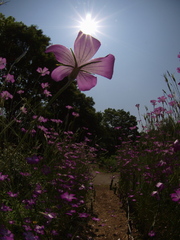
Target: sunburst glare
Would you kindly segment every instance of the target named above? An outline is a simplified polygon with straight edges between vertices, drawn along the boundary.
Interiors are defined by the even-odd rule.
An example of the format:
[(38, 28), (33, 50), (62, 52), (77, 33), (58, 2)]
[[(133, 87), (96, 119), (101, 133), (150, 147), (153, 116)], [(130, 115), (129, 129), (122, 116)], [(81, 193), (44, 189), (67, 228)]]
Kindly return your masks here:
[(90, 13), (87, 13), (85, 19), (81, 19), (81, 21), (79, 21), (79, 26), (80, 30), (86, 34), (95, 34), (98, 30), (98, 21), (97, 21), (94, 19), (92, 17)]

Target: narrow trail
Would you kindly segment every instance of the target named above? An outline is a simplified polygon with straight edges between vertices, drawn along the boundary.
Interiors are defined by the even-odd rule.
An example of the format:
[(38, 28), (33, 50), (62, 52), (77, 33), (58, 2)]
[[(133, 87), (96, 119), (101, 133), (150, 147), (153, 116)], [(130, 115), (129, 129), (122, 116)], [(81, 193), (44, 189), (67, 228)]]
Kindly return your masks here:
[(93, 174), (94, 178), (93, 182), (95, 191), (95, 196), (93, 206), (93, 212), (95, 215), (95, 219), (89, 222), (89, 231), (90, 233), (86, 240), (128, 240), (135, 239), (128, 235), (128, 220), (125, 212), (122, 207), (122, 204), (116, 194), (115, 196), (114, 190), (110, 190), (110, 186), (111, 180), (114, 174), (113, 186), (118, 180), (118, 173), (110, 173), (102, 172), (98, 169), (97, 171), (93, 170)]

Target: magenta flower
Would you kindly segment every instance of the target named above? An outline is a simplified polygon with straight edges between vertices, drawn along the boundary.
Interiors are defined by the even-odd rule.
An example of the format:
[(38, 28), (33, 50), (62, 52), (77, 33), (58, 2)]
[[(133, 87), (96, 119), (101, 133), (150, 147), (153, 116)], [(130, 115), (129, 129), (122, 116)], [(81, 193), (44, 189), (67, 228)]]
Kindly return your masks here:
[(8, 175), (3, 175), (1, 171), (0, 174), (0, 181), (3, 181), (8, 178)]
[(156, 185), (156, 186), (160, 191), (164, 189), (164, 184), (162, 182), (158, 182)]
[(42, 92), (44, 93), (46, 97), (52, 96), (51, 92), (46, 89)]
[(155, 106), (157, 101), (155, 100), (150, 100), (150, 102), (151, 102), (153, 106)]
[(25, 92), (22, 90), (17, 91), (18, 94), (21, 94)]
[(12, 96), (8, 91), (2, 91), (0, 94), (0, 96), (6, 100), (10, 99), (8, 98), (12, 99), (13, 98), (13, 94)]
[(66, 108), (70, 110), (71, 109), (73, 109), (73, 107), (69, 105), (67, 105)]
[(79, 117), (79, 114), (75, 112), (72, 112), (72, 115), (76, 117)]
[(44, 89), (48, 87), (49, 87), (49, 86), (48, 82), (44, 82), (46, 83), (41, 83), (41, 87)]
[(162, 102), (162, 103), (166, 101), (167, 98), (164, 96), (160, 97), (158, 97), (158, 102)]
[(180, 203), (180, 188), (176, 190), (175, 193), (170, 194), (172, 201), (174, 201)]
[(173, 143), (173, 148), (175, 152), (180, 151), (180, 143), (178, 139), (174, 141), (176, 142)]
[(6, 59), (1, 57), (0, 58), (0, 69), (4, 69), (6, 64)]
[(153, 237), (156, 235), (154, 231), (152, 229), (148, 234), (148, 236)]
[(43, 69), (39, 67), (36, 71), (40, 73), (42, 77), (43, 76), (51, 74), (50, 73), (49, 69), (45, 67)]
[(28, 231), (29, 232), (24, 232), (23, 234), (25, 238), (25, 240), (39, 240), (39, 237), (34, 235), (32, 232)]
[(105, 57), (98, 58), (90, 60), (95, 54), (99, 48), (101, 44), (98, 40), (89, 35), (84, 34), (80, 31), (75, 41), (74, 46), (74, 52), (62, 45), (52, 45), (46, 49), (46, 53), (53, 52), (58, 62), (60, 62), (60, 66), (53, 70), (52, 75), (51, 73), (52, 78), (56, 81), (62, 81), (65, 77), (69, 76), (72, 80), (76, 79), (78, 86), (81, 91), (85, 91), (89, 90), (94, 87), (97, 83), (97, 78), (91, 74), (97, 74), (110, 79), (112, 78), (115, 58), (111, 53)]
[(26, 160), (28, 164), (37, 164), (40, 160), (41, 159), (37, 156), (35, 155), (31, 157), (27, 157)]
[(6, 193), (11, 197), (17, 197), (18, 195), (18, 193), (14, 193), (10, 191)]
[(0, 226), (0, 239), (3, 240), (14, 240), (14, 235), (11, 231), (7, 229), (3, 226)]
[(14, 75), (8, 74), (6, 76), (2, 76), (4, 77), (6, 82), (9, 82), (14, 83), (15, 82)]
[(13, 210), (10, 208), (10, 207), (3, 204), (0, 208), (0, 210), (4, 212), (11, 211)]
[(70, 194), (67, 192), (66, 192), (62, 194), (61, 197), (63, 199), (68, 200), (66, 201), (70, 202), (74, 199), (78, 199), (75, 197), (74, 198), (75, 194)]
[(87, 213), (79, 213), (79, 217), (81, 218), (85, 218), (89, 217), (89, 214)]

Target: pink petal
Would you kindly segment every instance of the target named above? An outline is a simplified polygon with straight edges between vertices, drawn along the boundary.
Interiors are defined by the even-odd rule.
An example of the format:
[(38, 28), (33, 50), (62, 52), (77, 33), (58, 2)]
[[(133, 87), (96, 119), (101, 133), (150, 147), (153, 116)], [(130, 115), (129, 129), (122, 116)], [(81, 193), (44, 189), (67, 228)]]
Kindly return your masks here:
[(111, 79), (113, 74), (114, 65), (115, 57), (112, 55), (110, 54), (105, 57), (99, 58), (94, 59), (87, 63), (92, 63), (83, 67), (81, 70), (87, 71), (87, 72), (100, 75), (105, 77), (109, 79)]
[(45, 52), (47, 53), (52, 52), (53, 52), (58, 62), (59, 61), (61, 63), (72, 66), (75, 66), (75, 63), (74, 58), (70, 50), (67, 48), (65, 46), (56, 44), (57, 45), (53, 45), (47, 48)]
[(75, 41), (74, 46), (74, 51), (78, 65), (79, 66), (83, 65), (85, 63), (91, 59), (95, 54), (99, 48), (101, 44), (98, 40), (89, 35), (85, 34), (80, 31)]
[(92, 88), (97, 84), (97, 78), (92, 75), (80, 71), (77, 77), (77, 82), (79, 89), (79, 90), (84, 91), (90, 90)]
[(71, 73), (73, 69), (72, 67), (60, 66), (56, 68), (52, 71), (51, 75), (52, 79), (54, 79), (56, 81), (60, 81), (64, 79), (66, 77)]

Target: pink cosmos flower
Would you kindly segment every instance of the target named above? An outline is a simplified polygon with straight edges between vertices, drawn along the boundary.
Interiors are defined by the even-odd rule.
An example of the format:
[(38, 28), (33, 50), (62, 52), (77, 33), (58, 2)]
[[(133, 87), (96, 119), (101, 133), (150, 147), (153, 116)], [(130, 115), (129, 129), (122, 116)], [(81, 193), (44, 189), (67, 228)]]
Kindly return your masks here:
[(17, 91), (18, 94), (20, 94), (24, 93), (24, 90), (21, 90)]
[(51, 72), (47, 69), (49, 68), (44, 67), (43, 69), (39, 67), (36, 71), (40, 73), (42, 77), (43, 76), (51, 74), (49, 73)]
[(51, 92), (46, 89), (42, 92), (44, 93), (46, 97), (52, 96)]
[(81, 91), (85, 91), (89, 90), (94, 87), (97, 83), (97, 78), (91, 74), (97, 74), (110, 79), (112, 78), (115, 58), (111, 53), (105, 57), (98, 58), (90, 60), (95, 54), (99, 48), (101, 44), (98, 40), (89, 35), (87, 35), (80, 31), (75, 41), (74, 46), (74, 52), (62, 45), (52, 45), (46, 49), (46, 53), (53, 52), (58, 62), (60, 62), (60, 66), (53, 70), (52, 75), (51, 73), (52, 78), (56, 81), (62, 81), (65, 77), (69, 76), (71, 80), (76, 79), (78, 86)]
[(72, 115), (76, 117), (79, 117), (79, 114), (75, 112), (72, 112)]
[(158, 182), (156, 185), (156, 186), (160, 191), (164, 189), (164, 184), (162, 182)]
[(18, 195), (18, 193), (14, 193), (10, 191), (6, 193), (11, 197), (17, 197)]
[(180, 143), (178, 139), (174, 141), (176, 142), (173, 143), (173, 148), (175, 152), (180, 151)]
[(177, 102), (176, 101), (172, 101), (168, 103), (169, 105), (173, 107), (173, 106), (177, 105)]
[(175, 193), (170, 194), (172, 201), (174, 201), (180, 203), (180, 188), (176, 190)]
[(12, 99), (13, 98), (13, 94), (12, 96), (8, 91), (2, 91), (0, 94), (0, 96), (6, 100), (10, 99), (8, 98)]
[(6, 64), (6, 58), (4, 58), (0, 57), (0, 69), (4, 69)]
[(44, 82), (46, 83), (41, 83), (41, 87), (44, 89), (48, 87), (49, 87), (49, 86), (48, 82)]
[(75, 194), (70, 194), (67, 192), (66, 192), (62, 194), (61, 197), (63, 199), (68, 200), (66, 201), (70, 202), (74, 199), (78, 199), (75, 197), (74, 198)]
[(81, 218), (85, 218), (89, 217), (89, 214), (87, 213), (79, 213), (79, 217)]
[(73, 107), (69, 105), (67, 105), (66, 108), (70, 110), (71, 109), (73, 109)]
[(148, 234), (148, 236), (153, 237), (156, 235), (154, 231), (152, 229)]
[(162, 103), (166, 101), (167, 98), (164, 96), (160, 97), (158, 97), (158, 102), (162, 102)]
[(4, 77), (6, 82), (9, 82), (14, 83), (15, 82), (14, 75), (8, 74), (6, 76), (2, 76)]
[(3, 181), (8, 178), (8, 175), (3, 175), (1, 171), (0, 174), (0, 181)]
[(2, 240), (14, 240), (14, 235), (11, 231), (7, 229), (3, 226), (1, 224), (0, 229), (0, 236)]
[(155, 106), (157, 101), (155, 100), (150, 100), (150, 102), (151, 102), (153, 106)]

